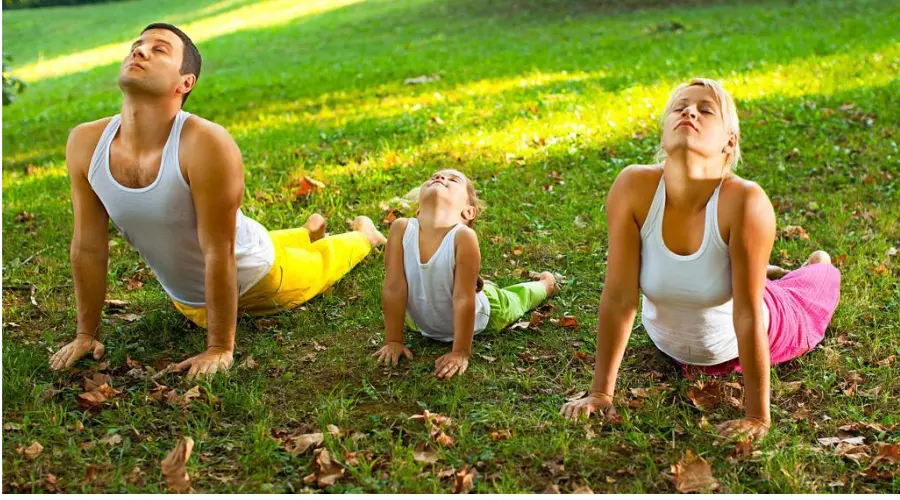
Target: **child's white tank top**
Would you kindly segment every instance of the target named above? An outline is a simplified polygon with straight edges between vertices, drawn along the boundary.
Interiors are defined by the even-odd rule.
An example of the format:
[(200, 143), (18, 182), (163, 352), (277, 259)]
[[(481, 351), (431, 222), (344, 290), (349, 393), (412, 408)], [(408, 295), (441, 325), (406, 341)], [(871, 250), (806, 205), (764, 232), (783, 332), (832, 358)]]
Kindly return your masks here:
[[(461, 225), (454, 226), (445, 236), (437, 250), (427, 263), (422, 264), (419, 246), (419, 225), (416, 218), (410, 218), (403, 236), (404, 268), (408, 288), (407, 313), (424, 336), (444, 342), (453, 342), (454, 333), (453, 294), (456, 261), (455, 252), (455, 236)], [(485, 329), (490, 315), (490, 305), (484, 291), (476, 293), (475, 324), (475, 333), (479, 333)]]

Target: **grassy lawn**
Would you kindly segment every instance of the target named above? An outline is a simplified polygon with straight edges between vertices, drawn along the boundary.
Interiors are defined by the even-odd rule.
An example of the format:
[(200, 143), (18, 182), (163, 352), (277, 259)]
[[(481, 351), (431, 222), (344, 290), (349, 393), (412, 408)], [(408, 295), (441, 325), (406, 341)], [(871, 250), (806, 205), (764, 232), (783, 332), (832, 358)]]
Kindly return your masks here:
[[(473, 492), (539, 492), (555, 483), (565, 493), (587, 485), (595, 492), (675, 492), (669, 469), (691, 451), (709, 461), (721, 492), (900, 492), (898, 465), (882, 464), (882, 478), (862, 475), (872, 458), (841, 454), (818, 438), (865, 436), (866, 453), (874, 458), (877, 442), (900, 442), (900, 359), (900, 290), (900, 224), (900, 51), (897, 2), (869, 0), (726, 2), (601, 1), (477, 0), (267, 0), (163, 0), (3, 13), (3, 49), (29, 87), (14, 105), (3, 108), (3, 491), (158, 492), (167, 488), (158, 463), (183, 435), (197, 442), (187, 468), (197, 492), (293, 492), (309, 488), (302, 479), (314, 470), (312, 452), (292, 457), (278, 437), (339, 426), (343, 436), (326, 435), (325, 446), (347, 471), (331, 492), (452, 492), (449, 468), (476, 467)], [(76, 399), (85, 373), (99, 367), (85, 360), (71, 373), (49, 371), (47, 356), (74, 335), (75, 313), (68, 250), (73, 222), (63, 155), (68, 131), (77, 124), (117, 113), (122, 98), (116, 83), (119, 62), (144, 24), (162, 20), (180, 24), (198, 43), (205, 65), (186, 110), (225, 125), (242, 149), (248, 179), (244, 211), (270, 229), (299, 226), (314, 211), (327, 216), (334, 232), (357, 213), (383, 219), (382, 202), (401, 195), (439, 168), (456, 167), (471, 175), (489, 207), (479, 225), (484, 277), (506, 286), (523, 270), (554, 270), (569, 278), (560, 295), (552, 300), (553, 316), (575, 315), (578, 327), (564, 328), (546, 321), (534, 330), (479, 336), (468, 373), (443, 383), (431, 376), (434, 360), (449, 348), (408, 334), (415, 360), (392, 370), (377, 367), (371, 355), (382, 341), (380, 289), (385, 270), (378, 251), (329, 292), (290, 313), (263, 319), (240, 317), (234, 371), (201, 384), (203, 396), (181, 406), (153, 400), (154, 383), (130, 371), (126, 358), (149, 367), (193, 355), (205, 348), (205, 333), (182, 318), (119, 235), (111, 229), (109, 297), (126, 301), (137, 322), (107, 313), (102, 330), (113, 386), (123, 393), (97, 412), (83, 410)], [(771, 260), (781, 266), (798, 266), (814, 248), (830, 251), (842, 271), (842, 300), (822, 345), (807, 356), (773, 369), (772, 431), (750, 456), (733, 458), (734, 449), (707, 426), (742, 414), (727, 403), (701, 412), (686, 395), (693, 384), (657, 353), (638, 320), (622, 367), (616, 400), (623, 422), (566, 423), (556, 413), (569, 394), (589, 388), (606, 252), (604, 198), (617, 172), (631, 163), (650, 163), (658, 143), (656, 120), (673, 85), (698, 75), (721, 78), (736, 97), (743, 130), (741, 175), (761, 183), (777, 207), (779, 228), (801, 225), (809, 239), (780, 234)], [(423, 422), (407, 418), (426, 410), (451, 417), (456, 446), (441, 448), (435, 465), (414, 461), (414, 451), (432, 440)], [(303, 174), (325, 182), (326, 188), (298, 200), (293, 193)], [(170, 374), (157, 381), (183, 393), (194, 385)], [(16, 451), (37, 440), (44, 450), (32, 460)], [(435, 82), (406, 86), (404, 79), (437, 74)], [(879, 425), (843, 432), (840, 427), (860, 422)], [(490, 433), (508, 428), (511, 438), (493, 441)]]

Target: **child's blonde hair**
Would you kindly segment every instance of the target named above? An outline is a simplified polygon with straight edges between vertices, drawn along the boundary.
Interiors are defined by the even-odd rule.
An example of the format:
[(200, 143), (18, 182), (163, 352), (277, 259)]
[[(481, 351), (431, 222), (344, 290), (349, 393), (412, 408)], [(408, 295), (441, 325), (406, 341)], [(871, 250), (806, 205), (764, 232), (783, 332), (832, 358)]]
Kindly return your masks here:
[[(736, 108), (733, 98), (719, 81), (706, 78), (694, 78), (690, 82), (677, 86), (671, 93), (660, 119), (660, 125), (663, 126), (668, 115), (681, 92), (685, 89), (692, 86), (702, 86), (712, 90), (721, 111), (724, 124), (728, 132), (733, 133), (735, 142), (732, 152), (727, 155), (725, 165), (726, 171), (736, 169), (741, 159), (740, 142), (740, 127)], [(656, 161), (661, 164), (666, 160), (667, 155), (660, 141), (660, 146), (656, 154)]]

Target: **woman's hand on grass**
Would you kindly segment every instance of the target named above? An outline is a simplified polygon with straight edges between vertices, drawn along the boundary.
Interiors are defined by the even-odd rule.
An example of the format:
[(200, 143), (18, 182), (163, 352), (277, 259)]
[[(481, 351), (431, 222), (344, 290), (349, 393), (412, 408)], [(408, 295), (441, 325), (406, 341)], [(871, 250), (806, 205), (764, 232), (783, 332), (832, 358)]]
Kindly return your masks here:
[(411, 352), (403, 343), (397, 342), (385, 342), (387, 343), (372, 356), (378, 358), (378, 364), (397, 366), (402, 356), (405, 356), (407, 359), (412, 360), (413, 356)]

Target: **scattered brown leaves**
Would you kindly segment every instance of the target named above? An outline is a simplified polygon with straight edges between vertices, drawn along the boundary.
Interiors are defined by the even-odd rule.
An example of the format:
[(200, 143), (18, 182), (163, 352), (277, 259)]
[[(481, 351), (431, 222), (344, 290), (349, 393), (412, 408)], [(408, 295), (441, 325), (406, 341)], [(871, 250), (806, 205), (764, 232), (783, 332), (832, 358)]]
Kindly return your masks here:
[(186, 464), (190, 457), (194, 442), (191, 437), (184, 437), (178, 441), (176, 445), (160, 463), (170, 491), (177, 493), (187, 493), (191, 488), (191, 480), (185, 468)]
[(476, 469), (465, 464), (461, 470), (456, 473), (456, 478), (454, 490), (453, 492), (457, 494), (466, 494), (474, 487), (474, 480), (477, 474), (477, 469)]
[(415, 450), (413, 454), (414, 461), (430, 464), (436, 463), (440, 457), (440, 452), (436, 449), (421, 443)]
[(876, 365), (880, 367), (885, 367), (889, 366), (894, 363), (896, 359), (896, 355), (892, 355), (880, 361), (876, 362)]
[(577, 328), (578, 326), (577, 317), (570, 315), (565, 315), (561, 318), (557, 319), (556, 318), (549, 320), (555, 325), (565, 328)]
[(99, 410), (105, 402), (119, 395), (121, 392), (109, 386), (108, 383), (104, 383), (87, 392), (77, 395), (76, 397), (80, 406), (86, 409), (93, 410)]
[(282, 445), (287, 452), (294, 456), (297, 456), (305, 453), (311, 448), (317, 447), (323, 443), (324, 439), (324, 433), (308, 433), (307, 434), (303, 434), (291, 436), (282, 439)]
[(85, 391), (93, 391), (97, 389), (103, 385), (111, 384), (112, 380), (110, 376), (106, 374), (100, 373), (94, 373), (89, 377), (85, 375), (83, 385)]
[(688, 449), (684, 459), (677, 464), (671, 466), (671, 471), (674, 475), (675, 487), (678, 492), (684, 493), (715, 490), (719, 485), (718, 481), (713, 477), (710, 465), (705, 459), (695, 456), (691, 450)]
[(574, 494), (588, 494), (593, 495), (594, 493), (587, 485), (579, 487), (572, 492)]
[(798, 225), (786, 225), (782, 230), (782, 234), (784, 238), (790, 239), (794, 239), (809, 240), (808, 234), (804, 228)]
[(33, 441), (29, 446), (25, 447), (19, 447), (16, 449), (16, 453), (23, 456), (29, 460), (33, 460), (39, 456), (42, 452), (44, 448), (39, 442)]
[(302, 176), (299, 180), (293, 194), (296, 197), (305, 197), (324, 188), (325, 184), (308, 176)]
[(490, 433), (490, 439), (493, 441), (500, 441), (512, 438), (511, 430), (507, 429), (501, 429)]
[(308, 485), (314, 483), (320, 488), (326, 488), (334, 485), (337, 480), (343, 478), (346, 470), (339, 464), (332, 461), (330, 454), (326, 448), (316, 449), (313, 464), (316, 472), (307, 476), (303, 479), (304, 483)]

